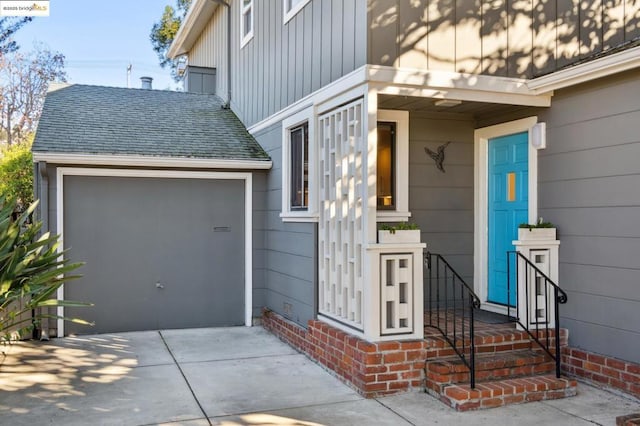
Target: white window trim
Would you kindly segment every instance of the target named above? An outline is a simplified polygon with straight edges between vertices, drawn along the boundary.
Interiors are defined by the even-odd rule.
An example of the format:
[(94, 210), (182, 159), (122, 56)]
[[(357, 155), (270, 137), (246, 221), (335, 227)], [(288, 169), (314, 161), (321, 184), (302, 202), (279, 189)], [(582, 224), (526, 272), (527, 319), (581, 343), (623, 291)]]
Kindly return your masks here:
[(303, 0), (299, 2), (299, 3), (295, 5), (288, 11), (287, 10), (287, 4), (288, 0), (283, 0), (283, 9), (284, 13), (283, 20), (283, 25), (287, 24), (289, 20), (290, 20), (299, 12), (301, 11), (310, 0)]
[(474, 257), (474, 290), (481, 300), (482, 309), (505, 314), (507, 313), (506, 307), (487, 302), (488, 294), (488, 270), (487, 266), (488, 258), (488, 141), (493, 138), (529, 131), (528, 166), (528, 217), (529, 223), (533, 223), (537, 218), (538, 200), (538, 150), (531, 145), (531, 129), (537, 122), (537, 117), (529, 117), (523, 119), (478, 129), (474, 133)]
[[(244, 284), (245, 288), (245, 326), (252, 326), (253, 263), (252, 257), (253, 253), (252, 238), (253, 221), (252, 172), (206, 172), (163, 170), (118, 169), (59, 167), (56, 172), (57, 191), (56, 198), (57, 232), (60, 236), (59, 241), (58, 252), (64, 260), (64, 176), (92, 176), (125, 177), (168, 178), (199, 179), (231, 179), (244, 181), (245, 201), (245, 254), (245, 261), (244, 270), (245, 280)], [(58, 337), (64, 336), (64, 329), (65, 325), (63, 320), (57, 319), (57, 333)], [(57, 300), (64, 300), (64, 283), (57, 291)], [(64, 317), (64, 307), (57, 307), (57, 313), (60, 317)]]
[[(242, 2), (240, 2), (240, 38), (241, 42), (240, 44), (240, 48), (243, 48), (249, 41), (253, 39), (254, 33), (254, 25), (255, 13), (254, 0), (251, 0), (247, 6), (243, 6)], [(245, 14), (249, 9), (251, 12), (251, 21), (251, 27), (249, 32), (245, 36), (244, 19)]]
[(378, 210), (376, 216), (378, 222), (395, 222), (406, 221), (412, 216), (408, 208), (409, 194), (408, 196), (409, 186), (409, 111), (387, 110), (378, 110), (377, 115), (377, 121), (386, 122), (392, 122), (396, 124), (396, 159), (395, 169), (396, 173), (395, 192), (396, 198), (395, 202), (396, 206), (395, 210)]
[[(315, 116), (313, 107), (309, 107), (286, 118), (282, 123), (282, 210), (280, 216), (283, 222), (318, 222), (318, 206), (317, 153), (317, 145), (315, 139)], [(303, 211), (291, 210), (290, 205), (290, 178), (291, 174), (290, 165), (290, 131), (295, 128), (306, 123), (308, 127), (309, 159), (309, 193), (307, 210)]]

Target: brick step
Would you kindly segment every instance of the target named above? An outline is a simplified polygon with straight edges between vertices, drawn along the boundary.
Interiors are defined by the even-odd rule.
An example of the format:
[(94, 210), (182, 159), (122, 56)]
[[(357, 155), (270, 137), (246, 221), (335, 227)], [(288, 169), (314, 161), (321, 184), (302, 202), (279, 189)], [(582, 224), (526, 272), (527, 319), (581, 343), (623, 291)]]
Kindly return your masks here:
[(566, 397), (575, 396), (577, 392), (577, 381), (564, 378), (557, 378), (553, 375), (540, 375), (529, 377), (488, 381), (476, 384), (476, 389), (471, 389), (469, 384), (454, 384), (446, 385), (440, 394), (429, 389), (429, 392), (451, 407), (459, 411), (464, 411), (497, 407), (506, 405), (545, 400), (558, 399)]
[[(539, 348), (538, 344), (531, 339), (527, 332), (513, 329), (512, 330), (502, 331), (494, 333), (484, 332), (476, 334), (474, 341), (476, 348), (476, 353), (486, 353), (507, 352), (516, 350), (535, 349)], [(424, 334), (428, 344), (426, 348), (434, 350), (453, 350), (448, 342), (438, 331), (434, 332), (430, 330)], [(460, 350), (464, 346), (466, 354), (470, 349), (470, 339), (457, 340), (457, 346)], [(555, 346), (555, 333), (550, 330), (549, 337), (549, 345), (552, 352)], [(567, 334), (566, 329), (561, 329), (561, 346), (567, 346)], [(541, 331), (539, 334), (542, 341), (546, 344), (545, 334)], [(438, 352), (438, 356), (447, 356), (443, 353)]]
[[(476, 382), (531, 376), (541, 374), (549, 374), (555, 371), (555, 363), (543, 351), (523, 350), (507, 352), (501, 352), (493, 354), (476, 354)], [(470, 371), (459, 357), (446, 357), (427, 362), (425, 368), (425, 376), (427, 387), (437, 392), (441, 392), (445, 385), (460, 383), (470, 383)]]

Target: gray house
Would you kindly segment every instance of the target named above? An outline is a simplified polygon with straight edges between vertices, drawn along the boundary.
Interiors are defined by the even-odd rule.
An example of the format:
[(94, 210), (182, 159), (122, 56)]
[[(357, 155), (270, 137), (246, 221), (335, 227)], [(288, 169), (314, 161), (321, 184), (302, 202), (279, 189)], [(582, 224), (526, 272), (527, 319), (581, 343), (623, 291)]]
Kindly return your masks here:
[[(422, 332), (420, 315), (423, 294), (428, 307), (430, 295), (422, 284), (421, 245), (397, 247), (381, 245), (375, 232), (379, 224), (410, 220), (420, 225), (421, 240), (430, 252), (440, 254), (478, 296), (481, 310), (508, 314), (513, 301), (504, 293), (504, 251), (527, 246), (514, 244), (519, 222), (533, 223), (541, 217), (557, 226), (557, 241), (541, 264), (568, 297), (559, 310), (559, 324), (568, 331), (568, 346), (563, 348), (563, 371), (639, 395), (640, 333), (640, 252), (638, 228), (640, 169), (637, 164), (640, 147), (637, 131), (640, 66), (638, 5), (628, 0), (618, 4), (562, 2), (441, 2), (384, 0), (194, 1), (169, 54), (188, 57), (187, 74), (208, 68), (216, 71), (216, 93), (229, 103), (244, 125), (274, 160), (265, 182), (261, 279), (254, 281), (272, 318), (284, 319), (273, 330), (313, 356), (319, 353), (305, 349), (317, 328), (328, 327), (370, 342), (418, 337)], [(412, 299), (381, 284), (389, 269), (410, 262)], [(393, 259), (399, 251), (408, 257)]]
[[(614, 7), (603, 3), (529, 2), (441, 2), (386, 0), (241, 0), (222, 1), (194, 0), (169, 53), (174, 57), (187, 55), (186, 90), (214, 92), (233, 112), (263, 150), (231, 170), (245, 177), (245, 209), (252, 200), (251, 219), (245, 226), (245, 301), (245, 313), (262, 319), (264, 325), (370, 397), (422, 386), (459, 410), (574, 395), (576, 381), (551, 374), (520, 385), (496, 377), (520, 373), (508, 369), (490, 373), (488, 353), (507, 352), (505, 359), (527, 358), (532, 372), (550, 373), (530, 337), (548, 338), (543, 357), (558, 358), (563, 373), (640, 395), (640, 236), (637, 224), (640, 211), (637, 122), (640, 76), (638, 6), (627, 0)], [(140, 152), (150, 163), (78, 163), (82, 169), (127, 170), (221, 170), (219, 158), (208, 168), (202, 158), (190, 159), (187, 145), (175, 167), (154, 162), (152, 151)], [(376, 232), (380, 226), (409, 220), (420, 225), (420, 240), (387, 242)], [(558, 232), (533, 242), (517, 231), (521, 222), (535, 223), (541, 217), (555, 225)], [(470, 303), (478, 316), (504, 315), (519, 322), (519, 330), (492, 318), (477, 326), (482, 335), (469, 339), (467, 325)], [(51, 183), (61, 172), (40, 172), (49, 179), (49, 209), (60, 223), (53, 200), (69, 197)], [(153, 275), (141, 279), (157, 297), (175, 281)], [(444, 318), (463, 338), (430, 334), (435, 319)], [(181, 126), (201, 114), (185, 110), (156, 122)], [(489, 384), (458, 384), (456, 376), (473, 377), (471, 364)], [(41, 153), (37, 136), (36, 160), (55, 166), (54, 153)], [(63, 229), (64, 243), (76, 253), (85, 233), (70, 241)], [(238, 229), (236, 224), (214, 223), (214, 232)], [(140, 322), (139, 328), (191, 325)], [(189, 254), (216, 251), (213, 242)], [(92, 185), (84, 179), (77, 190), (92, 193)], [(148, 243), (125, 253), (139, 255)], [(178, 254), (159, 254), (162, 259), (179, 259)], [(172, 244), (191, 245), (175, 235)], [(204, 131), (214, 131), (212, 124), (202, 123)], [(130, 196), (119, 205), (142, 197)], [(203, 265), (184, 265), (192, 271)], [(99, 273), (108, 277), (113, 267)]]

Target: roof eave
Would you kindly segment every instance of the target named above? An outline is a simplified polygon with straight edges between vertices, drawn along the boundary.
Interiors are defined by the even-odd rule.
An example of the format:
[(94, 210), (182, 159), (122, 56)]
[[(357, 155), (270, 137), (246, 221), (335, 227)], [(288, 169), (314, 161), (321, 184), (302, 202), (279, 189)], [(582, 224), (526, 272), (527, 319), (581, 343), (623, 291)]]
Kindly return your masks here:
[(40, 152), (35, 151), (33, 155), (33, 161), (38, 162), (42, 161), (54, 164), (83, 165), (92, 166), (120, 166), (162, 168), (185, 168), (218, 169), (259, 170), (267, 170), (272, 168), (272, 161), (268, 159), (227, 159), (205, 158), (169, 157), (153, 156), (129, 155), (74, 153), (62, 153)]
[(193, 45), (196, 41), (204, 28), (219, 5), (218, 1), (202, 0), (194, 0), (185, 17), (167, 53), (167, 57), (174, 59), (189, 52)]
[(574, 66), (543, 76), (527, 81), (527, 87), (537, 93), (547, 92), (564, 88), (578, 84), (636, 68), (640, 68), (640, 46), (617, 53)]

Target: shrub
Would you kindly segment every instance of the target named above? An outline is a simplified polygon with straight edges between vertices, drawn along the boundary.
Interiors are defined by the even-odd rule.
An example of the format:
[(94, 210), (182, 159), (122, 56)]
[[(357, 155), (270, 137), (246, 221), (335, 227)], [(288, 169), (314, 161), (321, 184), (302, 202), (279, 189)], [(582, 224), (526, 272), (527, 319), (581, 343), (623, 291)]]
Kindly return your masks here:
[[(9, 201), (4, 197), (0, 197), (0, 342), (22, 337), (28, 332), (33, 330), (43, 318), (62, 318), (56, 315), (39, 312), (39, 308), (62, 306), (73, 307), (90, 305), (86, 303), (59, 300), (55, 298), (56, 292), (63, 283), (80, 276), (67, 274), (79, 267), (83, 263), (71, 263), (63, 258), (64, 252), (58, 250), (58, 237), (45, 233), (39, 237), (41, 222), (29, 224), (28, 221), (38, 202), (33, 203), (14, 220), (13, 215), (17, 201), (13, 199)], [(63, 318), (63, 319), (86, 324), (87, 322), (79, 319)], [(35, 317), (31, 317), (32, 310), (36, 311)]]
[(16, 201), (15, 209), (15, 213), (20, 213), (26, 210), (29, 205), (33, 202), (33, 166), (31, 150), (31, 142), (29, 140), (6, 147), (0, 150), (0, 194), (7, 199), (12, 199)]
[(400, 222), (391, 225), (389, 224), (382, 224), (379, 229), (384, 231), (388, 231), (393, 234), (397, 231), (402, 230), (418, 230), (419, 228), (418, 224), (407, 222)]

